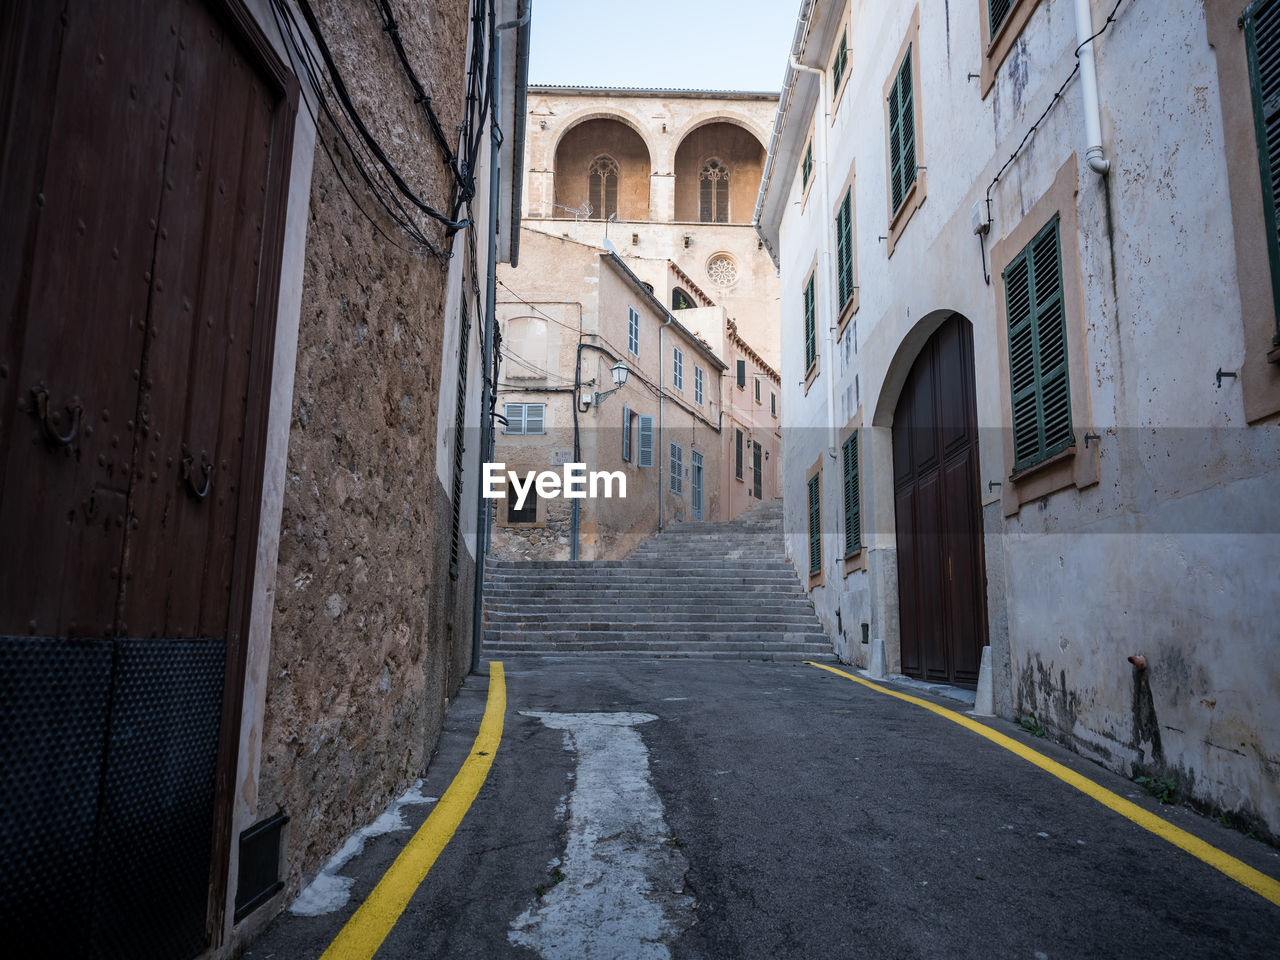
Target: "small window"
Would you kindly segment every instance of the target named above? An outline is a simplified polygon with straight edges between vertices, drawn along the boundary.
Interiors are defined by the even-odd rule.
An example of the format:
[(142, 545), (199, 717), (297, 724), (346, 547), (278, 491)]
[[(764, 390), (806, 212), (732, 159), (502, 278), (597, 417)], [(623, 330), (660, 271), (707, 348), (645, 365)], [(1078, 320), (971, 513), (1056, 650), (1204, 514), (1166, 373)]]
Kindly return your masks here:
[(744, 435), (741, 429), (735, 429), (735, 477), (739, 480), (743, 480), (744, 439)]
[(654, 419), (652, 415), (638, 415), (639, 438), (637, 467), (650, 468), (654, 466)]
[(811, 576), (820, 573), (822, 569), (821, 516), (820, 496), (821, 484), (821, 473), (819, 472), (809, 479), (807, 486), (808, 506), (809, 571)]
[(861, 550), (860, 484), (858, 460), (857, 435), (856, 431), (847, 438), (842, 446), (843, 490), (845, 557), (851, 556)]
[(509, 484), (507, 488), (507, 524), (531, 524), (537, 522), (537, 504), (538, 498), (534, 489), (528, 489), (523, 508), (517, 509), (518, 495), (513, 485)]
[(776, 393), (772, 391), (770, 393), (770, 408), (771, 416), (776, 419), (777, 417), (777, 412)]
[(628, 307), (628, 350), (635, 356), (639, 356), (640, 318), (638, 312), (633, 308)]
[(622, 417), (623, 418), (622, 429), (622, 460), (625, 462), (631, 462), (632, 454), (632, 412), (629, 407), (624, 405)]
[(813, 158), (813, 142), (811, 137), (807, 144), (802, 163), (802, 190), (807, 190), (811, 177), (814, 163)]
[(683, 390), (683, 353), (677, 346), (673, 350), (673, 387), (679, 390)]
[(671, 494), (682, 495), (683, 463), (683, 450), (681, 445), (673, 442), (670, 446), (670, 462), (669, 487)]
[(736, 360), (736, 382), (739, 389), (744, 389), (746, 382), (746, 365), (743, 359)]
[(1074, 438), (1071, 419), (1066, 330), (1059, 238), (1059, 219), (1056, 215), (1004, 270), (1007, 314), (1015, 472), (1040, 462), (1072, 446)]
[(912, 67), (912, 48), (909, 44), (888, 97), (889, 123), (888, 127), (890, 170), (890, 185), (891, 215), (896, 216), (917, 178), (917, 162), (915, 146), (915, 124)]
[(761, 383), (758, 376), (754, 378), (754, 397), (756, 404), (762, 403)]
[(721, 160), (713, 158), (705, 162), (699, 173), (699, 187), (700, 193), (699, 216), (700, 222), (717, 223), (729, 223), (729, 169)]
[(853, 247), (852, 224), (852, 187), (846, 193), (836, 217), (835, 225), (837, 258), (838, 292), (841, 311), (851, 301), (854, 291)]
[(694, 308), (695, 304), (687, 292), (678, 287), (672, 289), (671, 304), (672, 310), (675, 311)]
[(989, 38), (995, 38), (1017, 0), (988, 0), (989, 28), (990, 26)]
[(617, 215), (618, 205), (619, 165), (609, 156), (600, 156), (593, 161), (589, 169), (589, 202), (591, 219), (604, 220)]
[(814, 275), (810, 274), (804, 290), (803, 301), (805, 368), (806, 374), (814, 368), (817, 359), (816, 340), (816, 296)]
[(695, 365), (694, 374), (694, 399), (697, 404), (702, 405), (704, 401), (704, 372), (701, 367)]
[(848, 52), (848, 32), (842, 29), (839, 45), (832, 66), (832, 92), (833, 96), (840, 91), (841, 85), (847, 68)]
[(506, 403), (505, 408), (505, 415), (507, 423), (504, 433), (509, 435), (526, 434), (545, 434), (545, 404), (539, 403)]

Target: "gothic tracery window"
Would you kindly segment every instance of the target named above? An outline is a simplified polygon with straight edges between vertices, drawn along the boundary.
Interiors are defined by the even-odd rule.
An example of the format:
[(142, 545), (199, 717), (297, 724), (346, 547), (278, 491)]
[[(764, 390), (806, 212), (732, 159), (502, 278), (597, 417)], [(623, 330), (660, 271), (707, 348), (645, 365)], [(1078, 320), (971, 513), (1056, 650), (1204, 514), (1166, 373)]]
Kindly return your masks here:
[(700, 222), (729, 223), (729, 168), (717, 158), (711, 158), (704, 163), (699, 174), (700, 201), (699, 206), (699, 218)]
[(593, 161), (589, 169), (589, 201), (592, 219), (603, 220), (618, 214), (618, 196), (619, 166), (613, 158), (603, 155)]

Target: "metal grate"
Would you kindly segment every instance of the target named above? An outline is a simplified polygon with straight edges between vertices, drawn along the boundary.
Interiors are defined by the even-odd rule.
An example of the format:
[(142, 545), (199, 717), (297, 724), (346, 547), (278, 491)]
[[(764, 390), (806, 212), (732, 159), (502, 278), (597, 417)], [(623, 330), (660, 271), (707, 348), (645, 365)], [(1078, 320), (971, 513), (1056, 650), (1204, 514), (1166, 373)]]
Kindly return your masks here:
[(112, 641), (0, 637), (0, 811), (0, 906), (6, 950), (12, 956), (75, 956), (82, 946), (91, 897), (91, 869), (100, 775), (105, 742)]
[(105, 779), (102, 787), (101, 830), (96, 867), (90, 957), (128, 957), (132, 960), (188, 960), (205, 947), (216, 761), (225, 665), (225, 642), (221, 639), (190, 640), (119, 640)]

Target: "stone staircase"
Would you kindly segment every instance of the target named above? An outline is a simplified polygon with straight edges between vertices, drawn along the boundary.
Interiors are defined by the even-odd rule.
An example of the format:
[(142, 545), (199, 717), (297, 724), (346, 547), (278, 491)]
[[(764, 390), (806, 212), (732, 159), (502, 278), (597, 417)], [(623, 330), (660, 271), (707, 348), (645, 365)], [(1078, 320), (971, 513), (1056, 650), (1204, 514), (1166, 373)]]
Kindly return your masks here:
[(680, 523), (647, 541), (622, 561), (489, 561), (486, 570), (484, 657), (499, 659), (526, 656), (582, 658), (589, 657), (648, 659), (673, 658), (835, 661), (832, 648), (796, 574), (783, 552), (781, 500), (762, 503), (731, 522)]

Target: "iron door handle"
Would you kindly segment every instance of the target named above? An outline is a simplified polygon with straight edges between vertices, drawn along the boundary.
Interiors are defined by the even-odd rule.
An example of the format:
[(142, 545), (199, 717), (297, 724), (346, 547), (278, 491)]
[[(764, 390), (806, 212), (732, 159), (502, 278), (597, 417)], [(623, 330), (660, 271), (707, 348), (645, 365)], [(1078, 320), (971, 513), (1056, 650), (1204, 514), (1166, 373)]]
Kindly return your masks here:
[(212, 482), (213, 464), (207, 461), (202, 452), (200, 472), (203, 476), (202, 486), (197, 480), (193, 454), (187, 452), (182, 459), (182, 473), (189, 494), (198, 501), (206, 499), (211, 489)]
[(30, 389), (34, 403), (33, 412), (40, 422), (45, 439), (54, 446), (69, 446), (78, 435), (83, 407), (78, 397), (73, 396), (65, 408), (72, 418), (69, 432), (64, 435), (59, 432), (53, 419), (57, 414), (50, 415), (49, 393), (44, 382)]

